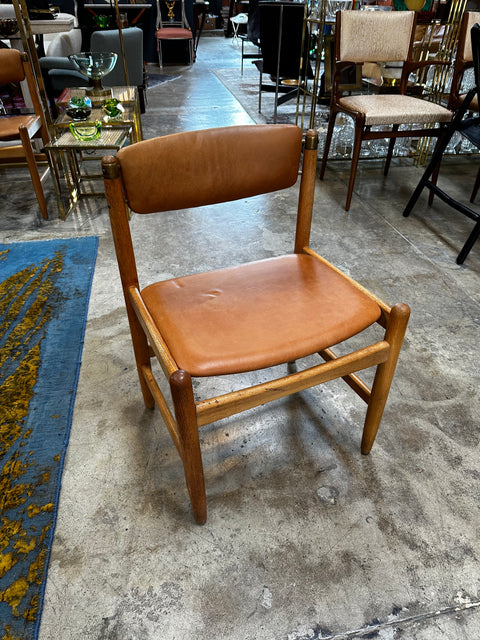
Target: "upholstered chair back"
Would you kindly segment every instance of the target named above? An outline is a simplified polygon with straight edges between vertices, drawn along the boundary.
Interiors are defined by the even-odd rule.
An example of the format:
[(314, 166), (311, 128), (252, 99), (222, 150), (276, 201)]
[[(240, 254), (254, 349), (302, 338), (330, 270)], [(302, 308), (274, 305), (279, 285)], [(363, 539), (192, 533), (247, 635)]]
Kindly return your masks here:
[(480, 12), (468, 12), (465, 20), (467, 20), (466, 31), (466, 36), (464, 42), (459, 44), (463, 44), (462, 50), (459, 49), (457, 52), (457, 56), (461, 58), (465, 62), (472, 62), (473, 60), (471, 38), (470, 34), (472, 26), (477, 23), (480, 23)]
[(346, 10), (341, 12), (341, 37), (337, 51), (339, 55), (339, 60), (359, 63), (368, 62), (379, 62), (404, 61), (407, 57), (409, 52), (415, 16), (415, 12), (409, 11), (388, 12), (384, 11), (356, 11)]
[[(124, 48), (128, 74), (129, 84), (133, 86), (139, 86), (144, 84), (143, 73), (143, 31), (137, 27), (130, 27), (122, 30)], [(121, 49), (119, 33), (117, 29), (103, 31), (101, 30), (93, 32), (90, 43), (91, 50), (96, 52), (109, 51), (115, 52), (119, 55), (114, 69), (105, 77), (103, 82), (105, 86), (123, 86), (125, 83), (125, 76), (121, 54)]]
[[(146, 140), (123, 149), (116, 155), (122, 166), (124, 180), (130, 208), (137, 213), (148, 213), (188, 208), (223, 202), (275, 191), (292, 186), (297, 181), (300, 152), (301, 133), (298, 127), (272, 126), (259, 128), (247, 125), (181, 133), (163, 137), (160, 145), (157, 138)], [(219, 180), (218, 176), (226, 167), (230, 168), (224, 180)], [(261, 143), (263, 139), (267, 141), (263, 147)], [(163, 180), (158, 180), (160, 174)]]

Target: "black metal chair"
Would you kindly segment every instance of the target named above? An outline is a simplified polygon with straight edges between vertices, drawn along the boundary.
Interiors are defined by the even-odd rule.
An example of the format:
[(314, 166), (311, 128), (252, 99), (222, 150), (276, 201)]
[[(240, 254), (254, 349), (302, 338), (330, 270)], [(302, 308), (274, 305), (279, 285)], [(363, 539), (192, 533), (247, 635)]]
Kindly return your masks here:
[[(422, 177), (412, 195), (403, 213), (405, 217), (409, 216), (424, 188), (430, 191), (429, 205), (433, 199), (433, 195), (437, 195), (440, 199), (455, 210), (463, 214), (474, 221), (475, 225), (458, 255), (456, 261), (459, 265), (463, 263), (480, 235), (480, 214), (461, 202), (453, 198), (437, 185), (437, 178), (440, 164), (446, 149), (453, 135), (458, 132), (480, 149), (480, 117), (465, 117), (478, 97), (478, 90), (480, 78), (480, 26), (477, 22), (471, 29), (471, 44), (476, 86), (467, 93), (448, 128), (446, 135), (440, 140)], [(470, 199), (472, 203), (476, 193), (475, 187)], [(462, 39), (459, 39), (459, 48), (462, 48)], [(476, 188), (478, 182), (477, 175)]]
[[(297, 96), (299, 83), (304, 82), (307, 77), (314, 77), (308, 59), (308, 30), (304, 31), (304, 3), (295, 3), (290, 0), (259, 1), (260, 35), (260, 43), (262, 58), (254, 62), (260, 72), (259, 87), (259, 112), (261, 112), (261, 99), (262, 91), (275, 93), (274, 115), (273, 122), (276, 123), (278, 106)], [(270, 75), (272, 83), (264, 83), (264, 74)]]

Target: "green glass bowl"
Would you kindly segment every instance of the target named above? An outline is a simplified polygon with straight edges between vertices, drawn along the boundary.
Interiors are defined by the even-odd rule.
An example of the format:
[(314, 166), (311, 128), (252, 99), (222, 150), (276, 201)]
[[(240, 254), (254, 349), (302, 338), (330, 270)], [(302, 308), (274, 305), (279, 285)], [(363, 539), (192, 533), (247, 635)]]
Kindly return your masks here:
[(89, 141), (94, 140), (99, 138), (101, 131), (102, 126), (100, 121), (93, 122), (91, 121), (78, 121), (70, 123), (69, 128), (72, 134), (77, 140), (82, 141)]
[(122, 104), (118, 99), (114, 98), (105, 99), (102, 106), (104, 113), (107, 115), (103, 118), (106, 122), (110, 121), (114, 121), (123, 119), (124, 108)]

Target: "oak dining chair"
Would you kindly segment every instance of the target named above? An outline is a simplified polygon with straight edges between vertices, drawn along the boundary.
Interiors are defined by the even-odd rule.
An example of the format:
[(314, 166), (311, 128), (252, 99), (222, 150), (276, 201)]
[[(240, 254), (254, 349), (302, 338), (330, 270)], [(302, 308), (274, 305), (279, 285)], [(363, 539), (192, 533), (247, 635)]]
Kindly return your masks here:
[[(409, 316), (409, 307), (401, 302), (391, 307), (323, 258), (309, 244), (315, 185), (318, 133), (310, 129), (305, 138), (300, 184), (296, 184), (302, 156), (302, 130), (294, 125), (244, 125), (174, 134), (137, 143), (103, 159), (103, 171), (112, 230), (144, 405), (152, 409), (157, 404), (182, 461), (195, 520), (204, 524), (208, 513), (199, 432), (202, 426), (336, 378), (342, 378), (368, 404), (360, 450), (366, 455), (371, 450), (381, 420)], [(134, 255), (150, 255), (144, 242), (134, 248), (128, 213), (176, 216), (178, 210), (191, 209), (200, 218), (207, 205), (225, 203), (224, 215), (229, 215), (229, 202), (286, 189), (298, 190), (296, 232), (292, 232), (292, 253), (140, 285)], [(284, 369), (280, 377), (208, 398), (195, 398), (192, 379), (241, 374), (261, 370), (272, 376), (271, 366)], [(156, 359), (167, 379), (174, 408), (171, 412), (152, 365)], [(374, 380), (371, 387), (357, 375), (358, 371), (375, 366)], [(355, 336), (355, 343), (338, 354), (332, 347)], [(306, 364), (302, 359), (313, 354), (319, 362)], [(159, 245), (159, 230), (151, 233), (151, 241)], [(379, 334), (373, 337), (365, 329), (378, 326)], [(179, 260), (182, 252), (182, 238), (178, 236)], [(298, 370), (292, 372), (288, 365), (295, 361)]]

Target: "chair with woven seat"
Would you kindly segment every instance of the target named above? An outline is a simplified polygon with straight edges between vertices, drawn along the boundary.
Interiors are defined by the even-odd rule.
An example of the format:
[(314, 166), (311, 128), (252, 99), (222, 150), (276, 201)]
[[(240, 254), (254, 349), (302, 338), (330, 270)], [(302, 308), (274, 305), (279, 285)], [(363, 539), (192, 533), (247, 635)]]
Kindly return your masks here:
[[(20, 82), (26, 79), (34, 111), (33, 115), (17, 115), (0, 117), (0, 166), (26, 166), (27, 165), (43, 219), (48, 219), (48, 210), (43, 188), (43, 183), (49, 175), (49, 168), (43, 148), (49, 141), (49, 133), (36, 82), (27, 54), (14, 49), (0, 49), (0, 85)], [(42, 148), (37, 151), (34, 147), (33, 139), (38, 140)]]
[[(452, 137), (458, 132), (473, 144), (480, 150), (480, 117), (472, 114), (478, 114), (478, 89), (480, 81), (480, 25), (476, 22), (480, 17), (480, 13), (475, 12), (469, 15), (464, 13), (459, 36), (457, 57), (461, 59), (456, 67), (458, 72), (462, 63), (465, 69), (473, 65), (475, 73), (475, 86), (466, 94), (460, 91), (461, 84), (457, 80), (462, 74), (454, 75), (454, 83), (452, 83), (452, 94), (451, 105), (459, 107), (445, 135), (436, 147), (428, 164), (403, 213), (403, 217), (408, 217), (416, 204), (422, 192), (426, 188), (430, 191), (428, 205), (432, 205), (433, 195), (437, 195), (442, 201), (456, 211), (464, 215), (475, 222), (474, 226), (457, 256), (456, 260), (457, 264), (463, 264), (469, 253), (480, 236), (480, 214), (463, 203), (449, 195), (446, 191), (438, 186), (439, 169), (443, 156)], [(470, 203), (474, 200), (480, 181), (480, 172), (478, 172), (470, 199)]]
[[(391, 308), (313, 251), (309, 242), (315, 184), (318, 135), (314, 130), (307, 132), (300, 180), (295, 241), (290, 254), (153, 283), (140, 289), (129, 223), (129, 211), (144, 214), (202, 207), (191, 214), (198, 217), (207, 205), (226, 203), (292, 187), (296, 183), (302, 151), (302, 130), (294, 125), (246, 125), (175, 134), (140, 142), (103, 159), (103, 171), (113, 235), (143, 397), (147, 408), (157, 404), (180, 454), (196, 522), (206, 521), (206, 496), (198, 429), (205, 425), (341, 376), (368, 405), (361, 449), (366, 455), (371, 449), (380, 423), (409, 316), (408, 306), (401, 303)], [(282, 377), (219, 396), (195, 400), (191, 379), (242, 373), (283, 365)], [(156, 356), (169, 383), (174, 409), (172, 414), (154, 375), (151, 362)], [(292, 373), (289, 363), (314, 354), (320, 362)], [(355, 348), (338, 356), (331, 347), (357, 334)], [(376, 372), (371, 389), (355, 372), (376, 365)], [(375, 340), (357, 335), (377, 323), (382, 327)], [(219, 179), (219, 171), (227, 171), (228, 180)], [(147, 250), (144, 244), (137, 252)]]
[(192, 64), (194, 60), (194, 45), (192, 29), (188, 23), (186, 16), (184, 0), (157, 0), (157, 19), (155, 35), (157, 44), (157, 50), (160, 69), (163, 67), (163, 63), (162, 42), (182, 41), (188, 46), (189, 59), (187, 63)]
[[(355, 129), (349, 182), (345, 209), (349, 210), (351, 202), (362, 141), (385, 138), (390, 139), (383, 175), (388, 173), (396, 139), (403, 137), (439, 137), (444, 133), (446, 125), (451, 121), (453, 114), (448, 108), (418, 97), (407, 95), (409, 75), (417, 69), (433, 65), (448, 65), (446, 61), (428, 60), (417, 61), (412, 58), (412, 51), (416, 20), (414, 11), (357, 11), (345, 10), (336, 13), (335, 67), (328, 127), (320, 173), (320, 179), (324, 178), (327, 161), (337, 115), (343, 113), (353, 118)], [(398, 94), (342, 95), (340, 77), (342, 70), (353, 64), (380, 63), (403, 63)], [(420, 125), (411, 129), (399, 129), (403, 124)], [(372, 130), (373, 126), (381, 126), (383, 130)]]

